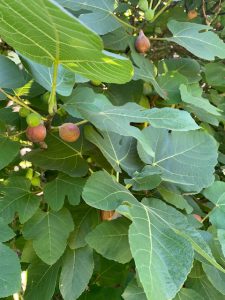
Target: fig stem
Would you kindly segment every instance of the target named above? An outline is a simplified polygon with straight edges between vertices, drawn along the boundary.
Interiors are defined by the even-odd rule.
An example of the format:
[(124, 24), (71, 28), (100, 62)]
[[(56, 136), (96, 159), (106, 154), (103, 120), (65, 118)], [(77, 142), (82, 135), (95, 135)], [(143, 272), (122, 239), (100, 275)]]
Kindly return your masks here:
[(116, 172), (116, 180), (119, 184), (119, 174), (120, 176), (119, 172)]
[(82, 121), (75, 123), (74, 124), (78, 126), (84, 124), (88, 123), (90, 121), (86, 120), (82, 120)]
[(161, 8), (162, 9), (158, 11), (158, 12), (151, 21), (152, 24), (166, 9), (173, 1), (174, 0), (168, 0), (168, 2)]
[[(0, 87), (0, 92), (1, 92), (9, 99), (19, 105), (25, 108), (26, 108), (32, 112), (36, 114), (40, 114), (39, 113), (35, 111), (35, 110), (31, 108), (26, 104), (22, 101), (18, 99), (18, 98), (7, 93), (1, 88)], [(42, 120), (46, 121), (45, 120), (47, 119), (41, 116)]]
[(128, 23), (127, 23), (121, 19), (116, 16), (115, 14), (111, 13), (111, 14), (117, 21), (125, 26), (130, 28), (134, 30), (135, 32), (137, 29), (137, 28)]
[(155, 11), (161, 3), (161, 0), (159, 0), (157, 4), (155, 5), (154, 10)]
[(57, 109), (56, 92), (57, 83), (58, 69), (59, 61), (57, 59), (54, 61), (53, 68), (53, 72), (52, 87), (50, 96), (48, 101), (49, 105), (49, 113), (51, 116), (54, 115)]

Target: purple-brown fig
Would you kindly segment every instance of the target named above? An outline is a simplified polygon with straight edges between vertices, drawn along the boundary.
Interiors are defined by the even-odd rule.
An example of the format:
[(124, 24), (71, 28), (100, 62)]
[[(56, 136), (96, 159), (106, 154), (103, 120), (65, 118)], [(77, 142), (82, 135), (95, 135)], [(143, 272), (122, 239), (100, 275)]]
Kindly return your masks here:
[(59, 127), (59, 135), (61, 139), (67, 142), (74, 142), (79, 138), (80, 134), (80, 130), (78, 126), (72, 123), (65, 123)]
[(43, 142), (45, 140), (46, 134), (46, 129), (44, 125), (42, 124), (39, 125), (34, 127), (28, 127), (26, 131), (26, 135), (29, 140), (33, 142)]
[(150, 48), (150, 42), (148, 38), (147, 38), (142, 30), (140, 30), (139, 34), (135, 42), (135, 46), (136, 50), (140, 53), (146, 53)]

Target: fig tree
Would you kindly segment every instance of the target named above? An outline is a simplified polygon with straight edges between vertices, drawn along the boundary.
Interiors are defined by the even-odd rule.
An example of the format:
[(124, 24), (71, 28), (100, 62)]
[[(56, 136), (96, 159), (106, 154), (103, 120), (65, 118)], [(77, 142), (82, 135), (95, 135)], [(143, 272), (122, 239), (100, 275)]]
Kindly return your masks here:
[(142, 30), (140, 30), (139, 35), (136, 40), (135, 42), (135, 46), (136, 50), (140, 53), (146, 53), (150, 48), (150, 42), (148, 38), (147, 38)]
[(79, 138), (80, 134), (80, 130), (78, 126), (72, 123), (65, 123), (59, 127), (59, 135), (61, 139), (67, 142), (74, 142)]
[(32, 113), (28, 115), (26, 119), (26, 121), (29, 127), (34, 127), (38, 126), (41, 122), (41, 116), (39, 114), (35, 113)]
[(40, 125), (33, 127), (28, 127), (26, 131), (26, 135), (29, 140), (33, 142), (43, 142), (46, 136), (46, 129), (44, 125), (40, 124)]

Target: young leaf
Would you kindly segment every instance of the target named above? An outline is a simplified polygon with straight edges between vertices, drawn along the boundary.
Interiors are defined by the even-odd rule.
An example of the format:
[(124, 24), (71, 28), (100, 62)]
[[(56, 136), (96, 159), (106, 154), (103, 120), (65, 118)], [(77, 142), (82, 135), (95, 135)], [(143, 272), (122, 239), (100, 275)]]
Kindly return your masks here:
[(70, 250), (68, 249), (65, 255), (62, 267), (60, 278), (60, 283), (59, 285), (61, 293), (64, 299), (69, 300), (74, 300), (78, 298), (85, 289), (92, 275), (93, 270), (94, 266), (92, 250), (87, 246), (85, 247), (74, 250)]
[(39, 211), (24, 225), (23, 232), (24, 238), (29, 240), (33, 240), (33, 246), (35, 251), (40, 258), (47, 264), (51, 265), (55, 263), (59, 259), (63, 253), (66, 247), (67, 241), (69, 234), (74, 228), (73, 221), (70, 212), (64, 208), (57, 212), (47, 212)]
[(225, 58), (225, 45), (223, 42), (214, 32), (210, 31), (212, 27), (200, 24), (191, 23), (187, 22), (179, 22), (174, 20), (170, 20), (168, 24), (169, 30), (173, 33), (173, 37), (169, 38), (165, 38), (168, 40), (176, 43), (182, 46), (195, 55), (203, 59), (208, 60), (213, 60), (217, 57), (221, 58)]
[(128, 239), (128, 230), (130, 222), (124, 218), (120, 218), (110, 221), (107, 221), (104, 222), (95, 227), (95, 229), (88, 234), (86, 238), (88, 245), (100, 254), (106, 258), (114, 260), (120, 263), (126, 263), (130, 261), (132, 257), (129, 246)]
[(67, 197), (71, 205), (75, 205), (79, 204), (82, 191), (85, 181), (85, 179), (81, 178), (74, 178), (64, 174), (60, 174), (59, 176), (54, 179), (54, 180), (47, 183), (44, 187), (44, 195), (45, 199), (48, 203), (52, 209), (57, 211), (61, 209), (64, 203), (65, 198)]

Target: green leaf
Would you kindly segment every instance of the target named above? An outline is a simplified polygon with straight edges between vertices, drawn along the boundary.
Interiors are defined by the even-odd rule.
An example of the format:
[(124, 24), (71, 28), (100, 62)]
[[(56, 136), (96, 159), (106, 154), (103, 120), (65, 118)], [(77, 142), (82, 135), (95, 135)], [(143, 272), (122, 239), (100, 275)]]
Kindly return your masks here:
[(39, 211), (24, 225), (23, 232), (24, 238), (28, 240), (33, 240), (33, 246), (36, 253), (45, 263), (51, 265), (55, 263), (59, 259), (63, 253), (66, 247), (67, 241), (69, 234), (74, 228), (73, 221), (70, 212), (64, 208), (57, 212), (50, 211), (48, 212)]
[(9, 227), (7, 226), (9, 225), (5, 224), (3, 219), (1, 217), (0, 219), (0, 242), (5, 242), (13, 238), (15, 235), (14, 231)]
[(188, 279), (185, 285), (186, 285), (187, 288), (190, 288), (196, 291), (197, 291), (197, 293), (201, 295), (201, 297), (205, 300), (213, 300), (211, 299), (220, 300), (224, 300), (224, 295), (218, 292), (210, 282), (207, 277), (203, 271), (201, 267), (200, 266), (196, 275), (191, 278)]
[(23, 73), (15, 63), (7, 57), (0, 55), (0, 67), (1, 71), (0, 76), (0, 86), (1, 88), (5, 88), (14, 89), (24, 85), (25, 83), (24, 75)]
[(85, 179), (81, 178), (74, 178), (64, 174), (59, 174), (59, 176), (54, 179), (54, 180), (47, 183), (44, 187), (44, 197), (45, 199), (52, 209), (57, 211), (61, 209), (64, 203), (66, 196), (68, 200), (71, 205), (75, 205), (79, 204), (81, 195), (85, 181)]
[(202, 264), (203, 269), (206, 274), (208, 279), (211, 283), (218, 291), (224, 295), (225, 295), (225, 284), (224, 286), (225, 280), (225, 274), (214, 267), (214, 266), (206, 264)]
[(21, 287), (21, 270), (19, 260), (17, 254), (12, 250), (6, 246), (0, 243), (0, 293), (0, 297), (3, 298), (11, 295), (19, 291)]
[[(130, 80), (133, 74), (133, 69), (131, 63), (126, 58), (109, 52), (103, 51), (103, 43), (99, 36), (89, 29), (71, 14), (62, 9), (56, 2), (45, 0), (26, 0), (20, 3), (14, 0), (7, 1), (3, 0), (0, 5), (1, 16), (0, 21), (0, 35), (7, 43), (17, 50), (23, 55), (36, 62), (51, 67), (55, 60), (64, 67), (85, 77), (95, 80), (100, 80), (106, 82), (124, 83)], [(14, 23), (11, 22), (12, 14), (14, 18)], [(15, 33), (17, 37), (15, 40)]]
[(118, 183), (117, 183), (115, 179), (106, 172), (102, 171), (99, 171), (94, 173), (90, 176), (85, 184), (82, 196), (85, 202), (89, 205), (96, 208), (104, 210), (113, 210), (117, 208), (123, 201), (134, 201), (135, 199), (131, 193), (124, 187)]
[(35, 261), (30, 264), (27, 270), (28, 279), (27, 286), (25, 291), (24, 298), (26, 300), (36, 300), (40, 299), (45, 300), (51, 300), (54, 294), (57, 281), (58, 274), (60, 266), (60, 262), (50, 266), (37, 259)]
[(136, 141), (131, 137), (125, 137), (115, 133), (111, 132), (105, 132), (97, 133), (91, 126), (85, 127), (85, 137), (91, 142), (97, 146), (116, 172), (121, 172), (121, 168), (131, 175), (137, 170), (139, 170), (143, 165), (138, 157), (136, 147)]
[(159, 74), (167, 74), (168, 72), (172, 75), (180, 74), (184, 76), (188, 81), (189, 85), (200, 81), (201, 77), (200, 72), (200, 66), (198, 62), (196, 60), (188, 58), (171, 58), (169, 59), (164, 59), (159, 61), (158, 64), (158, 70)]
[(192, 289), (186, 288), (182, 288), (178, 293), (174, 299), (172, 300), (188, 300), (192, 299), (197, 300), (204, 300), (204, 298), (196, 291)]
[(20, 148), (20, 144), (9, 139), (5, 137), (0, 137), (0, 170), (4, 168), (6, 166), (18, 155)]
[(225, 58), (225, 45), (221, 39), (212, 31), (212, 27), (200, 24), (191, 23), (187, 22), (180, 22), (173, 20), (168, 22), (168, 27), (174, 36), (170, 38), (165, 38), (169, 41), (175, 42), (185, 48), (196, 56), (206, 60), (213, 60), (217, 57), (221, 58)]
[[(47, 67), (38, 63), (34, 62), (27, 58), (23, 57), (22, 56), (22, 61), (26, 68), (32, 76), (35, 81), (37, 82), (46, 89), (46, 90), (51, 91), (52, 87), (53, 75), (53, 67)], [(59, 95), (68, 96), (72, 93), (73, 87), (75, 83), (75, 74), (72, 72), (59, 65), (58, 72), (56, 87), (56, 91)]]
[(102, 38), (103, 38), (104, 45), (106, 49), (108, 49), (118, 51), (125, 51), (128, 46), (130, 37), (126, 30), (125, 29), (120, 27), (120, 28), (117, 29), (104, 35)]
[(135, 280), (132, 280), (127, 286), (122, 296), (124, 300), (147, 300), (146, 296), (144, 292), (143, 288), (138, 286)]
[(197, 97), (192, 94), (184, 84), (183, 84), (181, 85), (180, 86), (180, 90), (182, 101), (190, 105), (198, 108), (205, 111), (210, 114), (214, 115), (215, 116), (221, 116), (221, 110), (216, 107), (210, 103), (208, 99), (201, 97)]
[(165, 91), (160, 87), (156, 79), (156, 73), (154, 64), (149, 60), (145, 58), (140, 54), (136, 52), (134, 45), (134, 40), (132, 40), (129, 44), (131, 51), (131, 56), (136, 66), (134, 66), (134, 75), (133, 80), (142, 80), (145, 82), (150, 82), (154, 87), (156, 91), (162, 98), (167, 99), (167, 95)]
[(91, 0), (83, 1), (61, 0), (57, 0), (61, 5), (71, 10), (77, 11), (82, 10), (86, 10), (89, 12), (84, 13), (79, 16), (79, 20), (80, 20), (90, 28), (99, 34), (103, 35), (109, 32), (113, 31), (118, 28), (121, 27), (120, 20), (117, 16), (113, 13), (115, 8), (115, 0), (107, 0), (107, 3), (103, 0)]
[(83, 204), (73, 208), (72, 214), (74, 221), (74, 231), (71, 233), (68, 244), (71, 249), (77, 249), (81, 247), (83, 247), (87, 245), (87, 243), (85, 239), (87, 234), (94, 229), (94, 228), (100, 221), (100, 216), (97, 210), (92, 208), (92, 207)]
[(9, 178), (5, 185), (1, 186), (0, 190), (3, 195), (0, 199), (0, 216), (8, 223), (12, 221), (16, 212), (18, 212), (19, 218), (21, 223), (24, 223), (32, 217), (37, 210), (39, 206), (40, 202), (40, 197), (34, 194), (30, 189), (31, 184), (29, 180), (28, 180), (23, 177), (16, 176)]
[(74, 300), (78, 298), (85, 289), (92, 275), (93, 270), (94, 266), (92, 250), (88, 246), (74, 250), (67, 250), (63, 263), (60, 278), (60, 285), (59, 283), (61, 293), (64, 299), (69, 300)]
[(129, 241), (132, 255), (133, 255), (140, 279), (147, 297), (147, 299), (156, 300), (163, 300), (173, 298), (179, 290), (191, 269), (194, 255), (191, 243), (187, 241), (184, 237), (178, 235), (170, 223), (172, 217), (176, 228), (183, 222), (184, 217), (174, 209), (168, 206), (158, 199), (150, 201), (146, 199), (141, 203), (137, 202), (128, 207), (129, 213), (131, 215), (132, 223), (129, 230)]
[(92, 231), (87, 235), (86, 240), (89, 246), (97, 252), (103, 256), (108, 259), (114, 260), (120, 263), (126, 263), (130, 261), (132, 257), (129, 246), (128, 239), (128, 230), (130, 222), (124, 218), (120, 218), (110, 221), (105, 221), (100, 224)]
[(171, 190), (171, 187), (167, 187), (167, 186), (162, 185), (157, 189), (163, 198), (166, 202), (173, 205), (179, 209), (183, 210), (184, 209), (186, 210), (187, 214), (190, 214), (193, 210), (193, 208), (192, 207), (181, 193), (179, 190), (174, 187)]
[(148, 143), (155, 153), (154, 157), (151, 157), (140, 143), (138, 143), (138, 149), (139, 155), (144, 162), (153, 166), (159, 167), (162, 172), (162, 177), (163, 181), (167, 181), (174, 184), (184, 191), (189, 192), (197, 193), (212, 183), (214, 179), (214, 168), (217, 163), (217, 144), (213, 137), (202, 131), (192, 131), (180, 133), (181, 132), (169, 132), (166, 130), (149, 127), (142, 130), (145, 137), (146, 143)]
[(132, 189), (136, 191), (147, 190), (151, 190), (158, 186), (161, 182), (161, 176), (160, 176), (162, 172), (161, 171), (159, 168), (155, 168), (151, 166), (145, 166), (141, 172), (135, 172), (132, 179), (125, 179), (125, 183), (127, 184), (131, 184), (132, 185)]
[(86, 162), (82, 157), (82, 152), (83, 140), (81, 136), (78, 141), (74, 143), (67, 143), (61, 139), (55, 134), (49, 133), (47, 139), (46, 137), (46, 142), (49, 148), (45, 149), (40, 149), (34, 150), (30, 152), (25, 156), (27, 160), (31, 161), (36, 165), (45, 169), (58, 170), (63, 172), (69, 175), (75, 177), (85, 176), (88, 170), (88, 166)]
[(225, 74), (225, 67), (223, 63), (221, 62), (218, 62), (214, 63), (210, 63), (205, 65), (204, 68), (206, 78), (206, 82), (210, 85), (214, 87), (219, 90), (223, 91), (225, 90), (224, 85), (224, 76), (221, 74)]
[(103, 94), (95, 94), (93, 90), (89, 88), (85, 88), (81, 87), (76, 89), (74, 93), (65, 101), (73, 102), (75, 112), (79, 111), (81, 115), (95, 125), (99, 129), (105, 131), (110, 131), (125, 136), (132, 136), (140, 141), (144, 146), (148, 152), (152, 154), (152, 150), (143, 138), (143, 134), (137, 127), (131, 126), (131, 122), (138, 123), (150, 122), (153, 127), (166, 128), (173, 130), (181, 131), (194, 130), (198, 128), (198, 126), (187, 112), (169, 108), (165, 108), (159, 109), (155, 108), (151, 109), (145, 109), (141, 106), (134, 103), (128, 103), (122, 106), (113, 106), (109, 100)]

